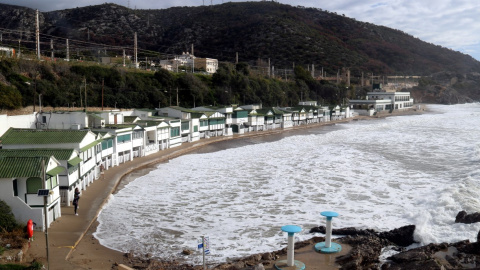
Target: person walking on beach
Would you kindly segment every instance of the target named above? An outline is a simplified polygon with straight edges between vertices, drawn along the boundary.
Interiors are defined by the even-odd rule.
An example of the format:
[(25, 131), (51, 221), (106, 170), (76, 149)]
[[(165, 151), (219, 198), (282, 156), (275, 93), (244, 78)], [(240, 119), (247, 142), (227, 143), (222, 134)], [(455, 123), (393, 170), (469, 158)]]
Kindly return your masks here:
[(102, 178), (103, 180), (105, 177), (105, 168), (103, 164), (100, 165), (100, 170)]
[(77, 211), (78, 207), (79, 200), (80, 194), (80, 193), (78, 188), (75, 188), (74, 197), (73, 202), (75, 215), (78, 215)]

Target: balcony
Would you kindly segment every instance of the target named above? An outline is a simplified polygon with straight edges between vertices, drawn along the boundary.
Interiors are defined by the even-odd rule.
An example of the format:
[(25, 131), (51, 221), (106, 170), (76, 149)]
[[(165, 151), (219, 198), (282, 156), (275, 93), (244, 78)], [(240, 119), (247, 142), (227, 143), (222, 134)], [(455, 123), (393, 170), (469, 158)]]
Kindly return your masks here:
[[(25, 199), (26, 199), (26, 203), (30, 206), (37, 206), (44, 205), (44, 201), (43, 196), (39, 196), (36, 194), (26, 194)], [(57, 186), (52, 189), (49, 196), (47, 196), (47, 204), (49, 205), (60, 197), (60, 193), (59, 186)]]

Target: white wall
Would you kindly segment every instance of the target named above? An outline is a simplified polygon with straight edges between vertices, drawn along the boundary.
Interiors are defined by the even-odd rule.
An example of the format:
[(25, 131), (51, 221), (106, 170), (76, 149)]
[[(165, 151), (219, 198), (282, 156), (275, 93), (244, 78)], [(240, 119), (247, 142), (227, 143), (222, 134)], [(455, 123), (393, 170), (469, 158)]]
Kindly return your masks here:
[[(88, 120), (87, 116), (85, 112), (44, 112), (38, 114), (37, 117), (38, 123), (41, 123), (43, 128), (56, 129), (82, 129), (88, 126)], [(47, 118), (46, 119), (46, 123), (43, 123), (43, 117)], [(75, 124), (76, 127), (72, 128)]]
[(35, 118), (34, 114), (30, 114), (32, 115), (22, 115), (14, 116), (0, 115), (0, 136), (2, 136), (8, 129), (12, 127), (15, 128), (34, 128)]
[[(26, 224), (29, 219), (36, 223), (38, 226), (42, 227), (43, 221), (43, 208), (32, 208), (29, 206), (19, 197), (14, 196), (13, 191), (13, 179), (2, 178), (0, 181), (0, 199), (6, 202), (10, 207), (17, 221)], [(18, 181), (19, 191), (18, 189), (19, 196), (25, 193), (20, 191), (20, 186), (22, 181), (19, 178)]]

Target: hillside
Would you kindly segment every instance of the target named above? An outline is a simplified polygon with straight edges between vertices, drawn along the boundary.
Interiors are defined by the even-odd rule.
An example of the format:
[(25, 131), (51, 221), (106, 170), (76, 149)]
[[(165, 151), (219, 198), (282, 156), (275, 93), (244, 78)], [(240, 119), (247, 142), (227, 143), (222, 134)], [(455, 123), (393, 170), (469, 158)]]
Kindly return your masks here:
[[(114, 4), (110, 4), (40, 13), (41, 34), (64, 37), (70, 39), (132, 48), (134, 33), (138, 32), (138, 43), (140, 48), (162, 53), (164, 57), (168, 54), (173, 55), (192, 50), (190, 45), (194, 43), (195, 55), (233, 62), (237, 51), (241, 61), (254, 65), (259, 58), (266, 60), (270, 58), (272, 65), (278, 68), (291, 68), (294, 63), (298, 65), (315, 64), (317, 68), (323, 67), (327, 73), (334, 74), (343, 67), (349, 67), (354, 75), (371, 72), (375, 74), (392, 74), (429, 75), (436, 72), (448, 71), (462, 73), (480, 70), (480, 63), (467, 55), (424, 42), (400, 31), (359, 21), (319, 9), (297, 7), (271, 2), (232, 2), (219, 5), (194, 7), (177, 7), (160, 10), (135, 10)], [(0, 4), (0, 25), (9, 29), (25, 29), (24, 39), (34, 41), (34, 11), (26, 8)], [(4, 37), (18, 40), (17, 34), (3, 33)], [(59, 52), (65, 44), (56, 44)], [(82, 47), (80, 53), (85, 53), (86, 47)], [(89, 47), (90, 52), (95, 50), (100, 48)]]
[[(359, 83), (361, 75), (422, 75), (419, 86), (409, 90), (417, 102), (449, 104), (480, 101), (480, 63), (469, 56), (419, 40), (403, 32), (359, 21), (318, 9), (294, 7), (273, 2), (245, 2), (199, 7), (178, 7), (161, 10), (134, 10), (114, 4), (108, 4), (40, 13), (41, 51), (45, 58), (50, 56), (50, 39), (54, 42), (55, 56), (60, 59), (66, 56), (66, 37), (70, 42), (70, 58), (76, 60), (93, 60), (87, 64), (77, 61), (69, 62), (31, 61), (27, 59), (0, 59), (0, 109), (12, 109), (37, 104), (41, 93), (44, 105), (55, 107), (79, 106), (87, 93), (89, 106), (102, 107), (102, 88), (104, 106), (128, 108), (151, 108), (176, 104), (176, 88), (179, 96), (178, 104), (185, 107), (233, 103), (245, 104), (258, 103), (269, 106), (298, 104), (300, 100), (314, 100), (323, 104), (338, 104), (349, 98), (354, 99), (365, 95), (371, 88), (354, 85), (348, 88), (344, 83), (338, 84), (315, 80), (311, 76), (306, 65), (314, 64), (318, 75), (321, 68), (331, 76), (344, 66), (352, 71), (352, 84)], [(162, 59), (191, 50), (194, 43), (195, 56), (216, 58), (222, 61), (220, 70), (213, 76), (187, 73), (141, 72), (116, 66), (98, 66), (98, 56), (121, 56), (123, 49), (132, 54), (134, 32), (138, 33), (139, 59)], [(1, 45), (10, 46), (32, 54), (35, 50), (35, 10), (0, 3)], [(255, 71), (269, 59), (276, 70), (288, 69), (288, 78), (269, 78)], [(239, 65), (234, 65), (236, 51), (239, 53)]]

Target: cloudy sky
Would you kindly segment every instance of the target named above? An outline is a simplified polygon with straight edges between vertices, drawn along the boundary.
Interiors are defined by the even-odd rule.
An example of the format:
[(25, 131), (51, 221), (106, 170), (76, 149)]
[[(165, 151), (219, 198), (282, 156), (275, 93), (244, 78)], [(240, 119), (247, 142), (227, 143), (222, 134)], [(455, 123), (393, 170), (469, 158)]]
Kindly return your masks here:
[[(480, 23), (477, 22), (480, 17), (480, 1), (476, 0), (355, 0), (275, 0), (278, 2), (295, 6), (302, 6), (319, 8), (347, 16), (357, 20), (385, 26), (403, 31), (422, 40), (468, 54), (480, 61)], [(79, 0), (75, 1), (61, 0), (0, 0), (3, 3), (37, 8), (41, 11), (47, 11), (56, 10), (100, 4), (107, 2), (112, 2), (132, 8), (143, 9), (163, 9), (175, 6), (192, 6), (215, 4), (220, 4), (228, 1), (216, 0), (160, 0), (156, 1), (148, 0)]]

